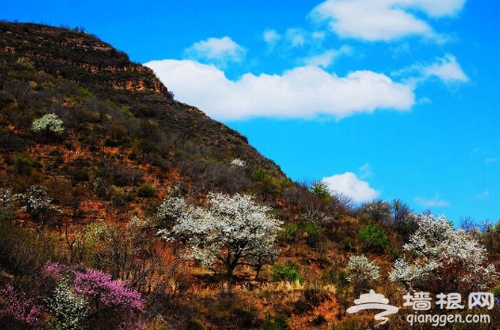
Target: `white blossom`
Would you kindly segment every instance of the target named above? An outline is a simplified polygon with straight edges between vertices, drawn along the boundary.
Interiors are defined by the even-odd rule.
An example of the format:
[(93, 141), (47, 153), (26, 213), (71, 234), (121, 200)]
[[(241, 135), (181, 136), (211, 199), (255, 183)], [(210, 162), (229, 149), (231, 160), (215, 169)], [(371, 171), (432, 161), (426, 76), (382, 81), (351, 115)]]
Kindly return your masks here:
[(231, 165), (243, 168), (247, 167), (246, 166), (246, 162), (242, 160), (237, 158), (238, 159), (234, 159), (231, 163)]
[(393, 282), (398, 282), (407, 283), (410, 289), (414, 283), (418, 281), (423, 281), (427, 278), (431, 271), (435, 270), (439, 265), (433, 260), (428, 260), (428, 262), (424, 264), (416, 263), (411, 263), (404, 257), (396, 260), (393, 265), (393, 270), (390, 272), (389, 277)]
[(63, 121), (54, 113), (44, 115), (43, 117), (34, 120), (32, 124), (32, 130), (37, 133), (43, 132), (60, 133), (64, 132)]
[(349, 274), (347, 278), (350, 282), (357, 282), (373, 280), (380, 278), (380, 269), (378, 265), (373, 261), (370, 262), (363, 254), (359, 256), (350, 256), (346, 270)]
[(0, 207), (5, 208), (7, 205), (13, 198), (14, 197), (12, 193), (11, 189), (7, 188), (0, 188)]
[(55, 207), (51, 204), (53, 200), (48, 194), (44, 187), (34, 186), (30, 186), (24, 193), (20, 193), (15, 195), (15, 199), (19, 200), (21, 204), (21, 210), (27, 212), (32, 216), (40, 221), (43, 214), (55, 209)]
[(392, 281), (403, 283), (410, 289), (416, 283), (424, 281), (433, 275), (438, 279), (442, 278), (444, 274), (455, 274), (457, 282), (463, 285), (472, 285), (479, 289), (485, 289), (498, 279), (498, 274), (492, 265), (483, 266), (487, 260), (487, 250), (475, 238), (466, 232), (454, 230), (451, 223), (442, 217), (437, 217), (431, 214), (421, 214), (417, 219), (419, 226), (418, 230), (411, 236), (408, 243), (404, 245), (403, 249), (411, 253), (414, 257), (412, 263), (405, 258), (401, 258), (395, 261), (389, 276)]
[(209, 208), (194, 207), (186, 204), (182, 199), (174, 198), (165, 201), (160, 208), (158, 214), (174, 218), (175, 224), (170, 230), (166, 229), (160, 230), (159, 234), (168, 240), (175, 236), (184, 238), (191, 250), (191, 258), (198, 260), (208, 267), (215, 270), (219, 266), (225, 268), (228, 276), (232, 276), (232, 272), (237, 265), (244, 264), (256, 266), (272, 262), (277, 254), (275, 244), (282, 222), (270, 214), (272, 209), (267, 206), (259, 205), (254, 202), (253, 196), (236, 194), (232, 196), (210, 193), (208, 202)]
[(84, 323), (87, 317), (89, 311), (88, 304), (82, 295), (81, 296), (75, 293), (66, 281), (61, 281), (56, 287), (53, 298), (47, 300), (49, 309), (53, 317), (51, 324), (54, 329), (72, 329), (76, 330), (81, 329), (85, 329)]

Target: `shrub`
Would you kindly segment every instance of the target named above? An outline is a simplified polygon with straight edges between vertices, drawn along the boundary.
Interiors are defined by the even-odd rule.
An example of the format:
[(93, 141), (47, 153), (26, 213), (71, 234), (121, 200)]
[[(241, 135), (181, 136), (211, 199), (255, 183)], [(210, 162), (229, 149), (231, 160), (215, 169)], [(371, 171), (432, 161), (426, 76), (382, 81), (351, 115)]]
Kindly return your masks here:
[(307, 287), (303, 292), (302, 296), (294, 305), (294, 311), (299, 314), (312, 310), (317, 307), (329, 298), (327, 294), (322, 288), (315, 286)]
[(260, 167), (258, 168), (252, 172), (251, 176), (252, 180), (256, 181), (257, 182), (263, 181), (269, 177), (270, 176), (268, 172), (264, 169)]
[(32, 126), (32, 130), (36, 133), (57, 133), (59, 134), (64, 132), (63, 122), (56, 114), (52, 113), (51, 114), (47, 114), (40, 118), (34, 120)]
[(48, 306), (53, 317), (51, 325), (54, 329), (60, 330), (76, 330), (84, 328), (83, 324), (87, 317), (88, 313), (88, 306), (83, 296), (77, 295), (66, 281), (61, 281), (56, 288), (53, 298), (48, 300)]
[(217, 329), (254, 329), (257, 318), (257, 310), (238, 298), (238, 296), (231, 294), (220, 294), (217, 296), (205, 299), (205, 304), (208, 312), (206, 316), (208, 321), (216, 326)]
[(138, 197), (146, 198), (150, 198), (155, 196), (155, 188), (147, 184), (143, 184), (137, 189), (137, 193)]
[(90, 177), (88, 171), (83, 169), (79, 169), (81, 170), (77, 170), (73, 175), (73, 182), (86, 182), (90, 180)]
[(359, 256), (350, 256), (346, 270), (349, 275), (347, 278), (348, 281), (353, 284), (354, 292), (356, 298), (360, 293), (360, 292), (368, 287), (372, 281), (378, 279), (380, 276), (380, 269), (378, 265), (373, 261), (369, 262), (367, 258), (363, 255)]
[(25, 149), (28, 144), (28, 142), (22, 138), (15, 135), (12, 131), (8, 130), (0, 130), (0, 150), (4, 152), (13, 151), (21, 151)]
[(379, 252), (383, 252), (389, 242), (387, 237), (383, 229), (377, 224), (372, 224), (362, 227), (359, 231), (359, 237), (361, 241), (362, 241), (364, 245), (366, 250), (371, 250)]
[(76, 276), (74, 284), (74, 288), (75, 292), (83, 294), (87, 297), (94, 303), (96, 310), (98, 310), (101, 303), (107, 306), (122, 308), (125, 310), (134, 311), (142, 311), (142, 299), (140, 293), (132, 289), (127, 288), (124, 283), (112, 279), (110, 275), (100, 271), (88, 268), (83, 272), (76, 272)]
[(332, 196), (328, 187), (324, 182), (318, 181), (320, 182), (314, 182), (311, 186), (309, 190), (315, 195), (323, 199), (331, 199)]
[(296, 282), (303, 283), (304, 279), (304, 277), (300, 274), (298, 265), (291, 263), (287, 264), (289, 265), (274, 265), (273, 268), (273, 280), (277, 281), (281, 281)]
[(17, 320), (32, 326), (37, 325), (41, 316), (42, 309), (33, 303), (32, 299), (26, 297), (24, 292), (15, 289), (10, 285), (8, 285), (1, 289), (0, 290), (0, 315), (3, 314), (9, 315)]
[(118, 206), (123, 206), (130, 202), (134, 200), (134, 195), (128, 192), (127, 192), (120, 188), (113, 186), (112, 185), (109, 192), (111, 196), (111, 201), (113, 205)]
[(51, 204), (53, 200), (52, 198), (48, 196), (47, 190), (43, 187), (37, 186), (31, 186), (23, 193), (15, 195), (21, 204), (21, 210), (27, 212), (32, 216), (34, 220), (39, 221), (43, 221), (43, 216), (56, 208)]
[(343, 242), (343, 247), (344, 251), (349, 252), (355, 252), (357, 249), (357, 245), (355, 240), (351, 238), (347, 237), (349, 238), (345, 238), (345, 239)]
[(322, 229), (319, 224), (315, 223), (308, 223), (303, 226), (303, 231), (307, 234), (306, 239), (306, 243), (311, 247), (317, 247), (317, 246), (321, 239)]
[(6, 158), (5, 162), (13, 167), (9, 171), (16, 175), (25, 176), (29, 176), (36, 167), (38, 167), (35, 160), (29, 155), (25, 153), (15, 153), (12, 157)]
[(203, 322), (197, 319), (192, 319), (187, 323), (186, 328), (188, 330), (205, 330), (207, 329)]
[(290, 317), (285, 313), (279, 313), (275, 316), (270, 315), (272, 314), (267, 313), (264, 322), (264, 329), (267, 330), (289, 330), (290, 328), (288, 324), (290, 320)]
[(298, 230), (298, 226), (295, 224), (294, 224), (288, 223), (290, 224), (285, 224), (283, 227), (283, 229), (279, 236), (280, 239), (287, 242), (290, 242), (295, 240), (297, 236)]
[(500, 275), (495, 269), (494, 264), (488, 263), (488, 257), (486, 249), (478, 240), (464, 231), (455, 231), (451, 223), (445, 218), (435, 216), (429, 213), (425, 213), (418, 216), (418, 230), (410, 236), (409, 242), (403, 246), (403, 250), (407, 251), (407, 256), (410, 260), (404, 256), (395, 261), (389, 277), (392, 281), (401, 283), (408, 289), (416, 288), (433, 292), (470, 292), (474, 290), (486, 290), (496, 283)]

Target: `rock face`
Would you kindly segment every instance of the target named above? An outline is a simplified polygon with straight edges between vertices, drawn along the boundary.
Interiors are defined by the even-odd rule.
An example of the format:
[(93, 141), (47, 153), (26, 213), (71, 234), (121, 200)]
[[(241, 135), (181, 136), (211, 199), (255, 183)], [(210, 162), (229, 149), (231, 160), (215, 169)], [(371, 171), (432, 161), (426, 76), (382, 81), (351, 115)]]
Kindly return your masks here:
[(131, 62), (126, 54), (117, 50), (93, 36), (82, 31), (57, 28), (34, 24), (16, 24), (0, 22), (0, 52), (6, 53), (27, 59), (37, 70), (47, 72), (54, 75), (58, 75), (76, 82), (85, 84), (96, 81), (108, 83), (115, 89), (121, 89), (133, 91), (169, 94), (167, 88), (161, 83), (152, 70), (139, 64)]

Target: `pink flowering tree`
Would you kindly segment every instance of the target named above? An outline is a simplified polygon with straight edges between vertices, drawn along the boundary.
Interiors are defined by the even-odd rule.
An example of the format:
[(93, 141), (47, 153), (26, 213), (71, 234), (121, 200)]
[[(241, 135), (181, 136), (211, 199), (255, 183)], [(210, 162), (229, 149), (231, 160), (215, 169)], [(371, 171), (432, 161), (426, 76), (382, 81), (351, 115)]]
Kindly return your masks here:
[(89, 309), (88, 319), (93, 318), (100, 322), (99, 318), (116, 309), (120, 309), (122, 313), (114, 314), (105, 321), (109, 321), (113, 318), (122, 316), (127, 320), (120, 324), (120, 329), (141, 329), (145, 328), (144, 324), (139, 320), (138, 313), (143, 311), (143, 300), (139, 292), (126, 286), (127, 283), (119, 280), (113, 280), (111, 275), (91, 268), (86, 268), (83, 270), (75, 270), (71, 267), (56, 263), (48, 262), (45, 267), (46, 271), (61, 281), (68, 281), (72, 283), (71, 290), (77, 295), (84, 298), (88, 305)]
[(24, 292), (16, 290), (13, 286), (7, 285), (0, 289), (0, 315), (13, 317), (15, 319), (31, 326), (36, 326), (39, 322), (42, 312), (42, 308), (34, 303), (32, 299), (28, 298)]
[(122, 309), (133, 311), (142, 311), (142, 299), (140, 293), (132, 289), (127, 288), (124, 282), (113, 280), (110, 275), (100, 271), (88, 268), (81, 272), (75, 272), (76, 274), (74, 285), (75, 292), (85, 295), (88, 299), (92, 301), (96, 309), (99, 310), (101, 304), (106, 306), (124, 308)]

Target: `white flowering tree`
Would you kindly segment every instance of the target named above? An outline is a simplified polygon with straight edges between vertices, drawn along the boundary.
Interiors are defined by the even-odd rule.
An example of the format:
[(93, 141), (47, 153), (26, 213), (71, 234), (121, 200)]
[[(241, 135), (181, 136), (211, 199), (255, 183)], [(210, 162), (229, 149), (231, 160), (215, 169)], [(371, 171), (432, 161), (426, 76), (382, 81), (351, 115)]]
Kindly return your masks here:
[(0, 210), (4, 210), (7, 209), (8, 205), (11, 201), (13, 197), (13, 193), (12, 193), (11, 189), (7, 188), (0, 188)]
[(409, 242), (404, 245), (403, 249), (409, 252), (408, 257), (403, 257), (395, 261), (389, 276), (392, 281), (404, 284), (407, 290), (415, 288), (423, 289), (435, 292), (465, 292), (473, 290), (483, 290), (488, 288), (498, 280), (498, 274), (492, 264), (487, 264), (487, 250), (474, 237), (464, 231), (454, 231), (452, 224), (443, 217), (439, 217), (428, 213), (417, 216), (418, 230), (410, 236)]
[(231, 166), (239, 167), (242, 168), (246, 168), (246, 162), (238, 158), (235, 159), (230, 162)]
[(352, 283), (355, 296), (358, 296), (361, 292), (369, 286), (372, 281), (378, 279), (380, 276), (380, 269), (374, 260), (370, 262), (366, 256), (362, 255), (358, 256), (351, 256), (349, 259), (348, 264), (346, 268), (347, 274), (348, 272), (347, 280)]
[(53, 317), (51, 324), (54, 329), (73, 329), (71, 330), (85, 329), (84, 323), (88, 315), (89, 309), (88, 304), (83, 296), (76, 294), (67, 282), (63, 280), (64, 281), (59, 282), (55, 290), (54, 296), (52, 299), (48, 299), (48, 306)]
[(248, 265), (254, 267), (258, 272), (263, 265), (272, 263), (279, 252), (276, 246), (277, 235), (281, 230), (281, 222), (271, 214), (272, 209), (267, 206), (259, 205), (254, 202), (253, 196), (236, 194), (231, 196), (223, 194), (210, 193), (208, 203), (210, 207), (205, 208), (188, 205), (182, 198), (169, 198), (159, 207), (158, 218), (165, 217), (167, 223), (173, 220), (173, 225), (171, 229), (163, 229), (158, 232), (168, 241), (180, 237), (190, 248), (190, 258), (200, 261), (208, 268), (217, 272), (223, 269), (228, 279), (232, 278), (235, 268), (240, 265)]
[(36, 133), (57, 133), (59, 134), (64, 132), (63, 122), (55, 113), (51, 113), (45, 115), (40, 118), (34, 120), (32, 124), (32, 130)]
[(55, 210), (55, 207), (51, 204), (53, 200), (52, 198), (48, 196), (47, 190), (43, 187), (39, 186), (30, 186), (24, 193), (16, 194), (14, 197), (20, 202), (21, 206), (21, 210), (30, 214), (35, 221), (43, 222), (43, 215)]

